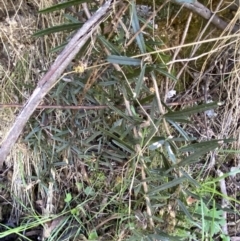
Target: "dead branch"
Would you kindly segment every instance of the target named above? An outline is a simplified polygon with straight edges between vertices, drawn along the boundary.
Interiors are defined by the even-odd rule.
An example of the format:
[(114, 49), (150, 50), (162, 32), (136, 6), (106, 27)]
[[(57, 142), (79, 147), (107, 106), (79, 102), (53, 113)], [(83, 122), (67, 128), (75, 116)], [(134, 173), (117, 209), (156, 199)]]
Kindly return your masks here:
[[(228, 25), (229, 24), (215, 14), (202, 4), (195, 0), (191, 2), (185, 2), (182, 0), (181, 1), (177, 0), (172, 0), (176, 3), (183, 6), (196, 13), (207, 20), (208, 20), (218, 28), (222, 30), (225, 30)], [(231, 30), (232, 33), (237, 33), (235, 32), (239, 31), (240, 27), (236, 25), (234, 25)]]

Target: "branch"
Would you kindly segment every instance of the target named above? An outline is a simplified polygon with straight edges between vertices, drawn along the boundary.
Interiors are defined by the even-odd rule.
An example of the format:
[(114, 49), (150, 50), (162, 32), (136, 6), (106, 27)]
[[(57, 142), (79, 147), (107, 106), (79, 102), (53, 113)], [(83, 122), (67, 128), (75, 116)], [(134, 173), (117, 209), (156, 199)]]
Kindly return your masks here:
[[(206, 7), (202, 4), (200, 3), (196, 0), (174, 0), (172, 1), (176, 3), (182, 5), (192, 11), (196, 13), (207, 20), (208, 20), (218, 28), (222, 30), (226, 29), (226, 28), (228, 25), (229, 24), (212, 12)], [(232, 33), (235, 33), (240, 29), (239, 26), (235, 25), (234, 25), (231, 30)]]

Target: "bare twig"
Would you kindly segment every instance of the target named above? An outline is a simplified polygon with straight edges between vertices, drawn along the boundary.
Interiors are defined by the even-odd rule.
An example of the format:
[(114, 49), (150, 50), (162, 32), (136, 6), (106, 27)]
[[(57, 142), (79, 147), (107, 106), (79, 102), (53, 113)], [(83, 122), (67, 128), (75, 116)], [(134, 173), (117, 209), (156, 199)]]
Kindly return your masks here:
[(82, 47), (87, 41), (92, 34), (92, 33), (99, 25), (109, 13), (111, 11), (113, 4), (117, 1), (113, 0), (108, 0), (77, 32), (57, 58), (49, 70), (39, 82), (33, 93), (26, 103), (21, 112), (16, 119), (12, 127), (9, 131), (7, 135), (2, 143), (0, 151), (0, 169), (11, 149), (17, 140), (21, 133), (26, 123), (41, 101), (54, 85), (58, 82), (59, 78), (63, 72)]

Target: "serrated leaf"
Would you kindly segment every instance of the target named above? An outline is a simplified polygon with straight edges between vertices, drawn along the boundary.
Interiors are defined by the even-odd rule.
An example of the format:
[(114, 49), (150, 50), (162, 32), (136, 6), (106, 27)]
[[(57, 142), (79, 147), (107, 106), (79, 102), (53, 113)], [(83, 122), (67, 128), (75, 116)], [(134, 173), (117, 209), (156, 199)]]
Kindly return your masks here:
[[(132, 2), (130, 10), (131, 18), (131, 22), (134, 34), (135, 33), (137, 33), (140, 29), (139, 21), (138, 18), (136, 8), (136, 6), (134, 2)], [(141, 52), (142, 53), (146, 53), (146, 48), (143, 36), (143, 35), (140, 31), (136, 37), (137, 44)]]
[(68, 1), (52, 6), (48, 8), (42, 9), (38, 12), (41, 13), (47, 13), (59, 10), (64, 9), (68, 7), (71, 7), (75, 5), (79, 5), (83, 3), (90, 2), (92, 2), (92, 0), (75, 0), (71, 1)]
[(83, 24), (81, 23), (72, 23), (70, 24), (65, 24), (61, 25), (48, 28), (43, 30), (38, 31), (32, 35), (35, 37), (38, 37), (54, 33), (63, 31), (67, 30), (70, 31), (81, 28)]
[(114, 55), (110, 55), (107, 57), (107, 61), (111, 63), (125, 65), (131, 65), (136, 66), (141, 65), (141, 60), (128, 57)]

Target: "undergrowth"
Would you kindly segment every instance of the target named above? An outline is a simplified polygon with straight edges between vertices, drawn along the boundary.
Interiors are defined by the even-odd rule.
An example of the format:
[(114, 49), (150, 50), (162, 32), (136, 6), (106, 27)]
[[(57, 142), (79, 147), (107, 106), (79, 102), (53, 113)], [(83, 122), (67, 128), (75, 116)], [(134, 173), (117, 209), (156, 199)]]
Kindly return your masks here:
[[(191, 102), (183, 108), (171, 104), (173, 99), (169, 94), (175, 84), (185, 86), (184, 80), (176, 76), (179, 65), (173, 65), (169, 68), (168, 62), (172, 57), (172, 53), (161, 37), (155, 33), (153, 21), (146, 22), (147, 16), (138, 16), (139, 10), (132, 1), (117, 6), (116, 13), (109, 17), (100, 27), (97, 35), (92, 38), (64, 74), (61, 79), (44, 100), (44, 105), (57, 105), (59, 108), (47, 108), (36, 111), (25, 130), (23, 137), (23, 144), (30, 154), (27, 164), (20, 154), (15, 157), (18, 163), (18, 180), (12, 178), (13, 182), (27, 192), (23, 200), (16, 196), (11, 196), (22, 210), (16, 227), (3, 226), (0, 238), (6, 237), (11, 234), (17, 234), (29, 240), (29, 232), (34, 232), (47, 240), (197, 240), (230, 240), (228, 235), (222, 230), (226, 225), (226, 213), (238, 213), (235, 205), (240, 203), (234, 197), (226, 196), (221, 190), (220, 183), (227, 178), (231, 178), (240, 171), (237, 170), (218, 176), (219, 165), (215, 162), (211, 167), (211, 154), (230, 146), (233, 140), (230, 136), (222, 138), (201, 138), (190, 131), (192, 122), (201, 114), (208, 118), (207, 111), (220, 108), (222, 104), (219, 99), (208, 103), (202, 99)], [(36, 37), (61, 31), (68, 31), (67, 37), (71, 36), (70, 32), (82, 25), (83, 8), (72, 7), (72, 11), (64, 15), (65, 26), (55, 27), (35, 33)], [(88, 5), (89, 11), (95, 11), (98, 7), (95, 2)], [(58, 10), (61, 4), (47, 10), (51, 12)], [(114, 18), (117, 11), (121, 12), (121, 18)], [(63, 46), (57, 46), (53, 51), (58, 52)], [(10, 191), (6, 186), (0, 186), (6, 192)], [(165, 5), (160, 11), (166, 10), (170, 5)], [(27, 66), (15, 65), (24, 70)], [(158, 15), (153, 18), (156, 23), (159, 19)], [(222, 205), (224, 199), (226, 206)]]

